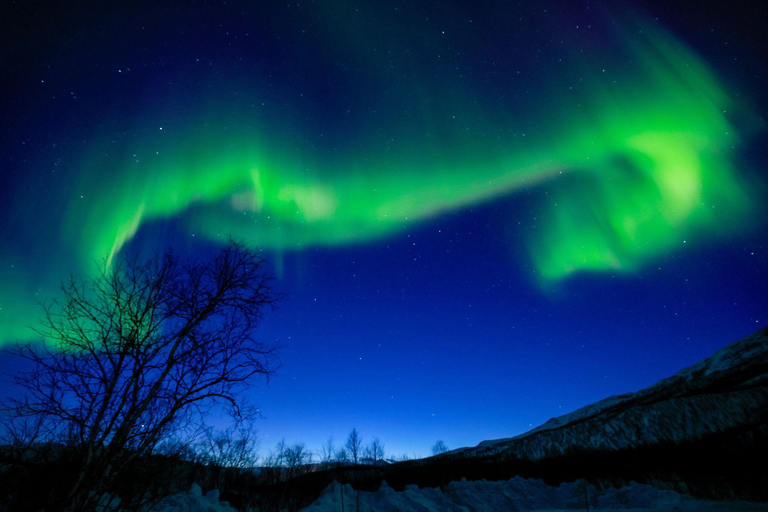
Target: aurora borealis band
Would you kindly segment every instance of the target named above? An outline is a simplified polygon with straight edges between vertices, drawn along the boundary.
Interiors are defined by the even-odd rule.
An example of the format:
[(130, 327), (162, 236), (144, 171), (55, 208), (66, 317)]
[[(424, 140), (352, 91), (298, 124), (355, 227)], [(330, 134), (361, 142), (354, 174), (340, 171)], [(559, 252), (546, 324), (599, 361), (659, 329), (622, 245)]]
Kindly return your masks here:
[[(67, 273), (89, 274), (94, 261), (118, 258), (129, 248), (155, 248), (170, 244), (201, 251), (231, 236), (263, 249), (292, 298), (284, 314), (302, 315), (301, 325), (312, 324), (312, 314), (296, 305), (317, 292), (343, 265), (322, 267), (320, 261), (389, 261), (391, 246), (425, 251), (410, 259), (441, 260), (452, 250), (433, 239), (428, 246), (414, 239), (427, 231), (492, 232), (494, 241), (477, 253), (460, 252), (452, 261), (464, 268), (485, 267), (501, 282), (512, 282), (510, 296), (532, 296), (538, 312), (577, 300), (583, 283), (620, 279), (627, 287), (689, 251), (713, 251), (736, 240), (756, 240), (764, 228), (764, 176), (749, 154), (764, 135), (760, 98), (748, 82), (708, 60), (707, 53), (639, 5), (627, 3), (618, 8), (584, 2), (515, 7), (498, 2), (450, 2), (438, 7), (422, 3), (363, 2), (251, 3), (238, 1), (162, 7), (143, 2), (112, 8), (83, 3), (34, 12), (11, 6), (5, 19), (17, 19), (2, 49), (10, 93), (4, 98), (2, 196), (5, 206), (0, 228), (0, 343), (34, 339), (35, 301), (52, 296)], [(347, 296), (387, 287), (358, 279)], [(388, 306), (351, 309), (348, 315), (364, 317)], [(415, 341), (420, 357), (433, 346)], [(274, 336), (285, 337), (275, 319)], [(624, 290), (630, 304), (638, 293)]]
[[(492, 119), (492, 91), (452, 92), (454, 76), (432, 86), (426, 79), (398, 76), (383, 85), (368, 109), (402, 113), (397, 120), (384, 119), (384, 127), (361, 126), (362, 134), (347, 139), (339, 157), (324, 155), (305, 141), (325, 136), (323, 128), (290, 127), (288, 137), (275, 137), (268, 132), (279, 119), (228, 115), (233, 107), (219, 100), (170, 127), (150, 113), (140, 119), (146, 130), (118, 159), (118, 176), (97, 177), (114, 157), (107, 142), (90, 149), (98, 158), (83, 164), (88, 200), (70, 202), (71, 216), (64, 223), (85, 258), (116, 254), (144, 222), (176, 215), (187, 216), (189, 229), (213, 238), (227, 232), (266, 249), (296, 250), (315, 245), (346, 245), (394, 234), (406, 221), (433, 217), (441, 212), (473, 205), (548, 180), (564, 191), (556, 212), (546, 213), (543, 239), (531, 242), (533, 256), (542, 275), (553, 279), (581, 269), (633, 269), (646, 259), (667, 251), (670, 244), (691, 230), (711, 231), (748, 207), (749, 197), (734, 176), (729, 153), (739, 136), (723, 112), (733, 107), (728, 95), (701, 62), (659, 32), (647, 28), (639, 41), (610, 41), (625, 50), (612, 61), (630, 61), (632, 70), (615, 69), (607, 79), (596, 79), (564, 102), (556, 90), (544, 92), (537, 109)], [(593, 75), (582, 57), (571, 56), (564, 75)], [(344, 58), (380, 64), (370, 56), (353, 47)], [(386, 87), (407, 91), (407, 97), (390, 100), (386, 97)], [(543, 109), (551, 109), (555, 129), (538, 118)], [(573, 174), (576, 184), (558, 185), (557, 178)], [(438, 107), (421, 104), (421, 98), (432, 98)], [(397, 135), (381, 142), (381, 132)], [(579, 242), (562, 244), (566, 237), (575, 237)], [(448, 73), (437, 65), (436, 76)], [(723, 210), (712, 216), (713, 204)], [(279, 117), (299, 117), (291, 111)], [(582, 182), (587, 190), (574, 193)], [(497, 136), (490, 144), (488, 132)]]

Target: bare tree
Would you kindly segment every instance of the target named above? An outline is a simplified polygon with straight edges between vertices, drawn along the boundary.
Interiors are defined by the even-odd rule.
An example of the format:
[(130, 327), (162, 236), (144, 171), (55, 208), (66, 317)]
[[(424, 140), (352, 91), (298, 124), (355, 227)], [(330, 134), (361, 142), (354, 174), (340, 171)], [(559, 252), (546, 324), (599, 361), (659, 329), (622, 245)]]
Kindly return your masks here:
[(306, 450), (306, 445), (303, 443), (296, 443), (285, 450), (285, 455), (284, 460), (288, 478), (292, 478), (300, 474), (302, 470), (307, 464), (311, 464), (311, 453)]
[(354, 427), (349, 436), (345, 445), (349, 456), (350, 456), (354, 464), (358, 464), (359, 458), (362, 454), (362, 436), (360, 436)]
[(381, 461), (384, 459), (384, 446), (378, 438), (374, 438), (368, 446), (366, 447), (365, 452), (366, 457), (371, 459), (373, 465), (377, 465)]
[(77, 472), (62, 476), (63, 486), (55, 500), (61, 508), (90, 511), (101, 493), (106, 491), (128, 464), (149, 453), (164, 440), (180, 435), (189, 425), (199, 425), (203, 416), (214, 408), (224, 408), (238, 420), (249, 415), (250, 410), (241, 398), (243, 389), (253, 383), (254, 377), (271, 375), (278, 366), (274, 347), (255, 341), (255, 331), (264, 313), (277, 299), (261, 258), (254, 252), (233, 241), (210, 261), (182, 262), (171, 253), (145, 260), (135, 258), (103, 266), (93, 279), (81, 280), (72, 277), (62, 285), (62, 297), (45, 304), (41, 327), (36, 330), (45, 341), (36, 345), (18, 345), (14, 353), (31, 363), (32, 369), (18, 374), (14, 379), (25, 391), (25, 397), (5, 401), (11, 418), (7, 432), (32, 419), (37, 439), (64, 443), (75, 455)]
[(335, 452), (334, 457), (334, 459), (339, 463), (343, 465), (348, 463), (349, 462), (349, 458), (348, 453), (345, 447), (341, 447)]
[(275, 450), (268, 453), (262, 460), (262, 469), (261, 474), (265, 483), (271, 485), (281, 481), (283, 477), (283, 469), (285, 465), (287, 446), (284, 438), (276, 446)]
[(332, 435), (321, 448), (321, 454), (322, 462), (327, 470), (330, 466), (334, 459), (335, 451), (335, 445)]
[(227, 467), (245, 469), (255, 467), (258, 460), (258, 449), (259, 443), (253, 426), (234, 425), (222, 430), (208, 430), (205, 437), (200, 446), (201, 452), (201, 458), (204, 463), (218, 467)]
[(433, 455), (439, 455), (444, 453), (448, 451), (448, 448), (442, 440), (438, 440), (433, 446), (431, 450)]
[(286, 453), (288, 449), (284, 437), (277, 445), (273, 457), (273, 463), (275, 467), (282, 468), (285, 464), (286, 457)]

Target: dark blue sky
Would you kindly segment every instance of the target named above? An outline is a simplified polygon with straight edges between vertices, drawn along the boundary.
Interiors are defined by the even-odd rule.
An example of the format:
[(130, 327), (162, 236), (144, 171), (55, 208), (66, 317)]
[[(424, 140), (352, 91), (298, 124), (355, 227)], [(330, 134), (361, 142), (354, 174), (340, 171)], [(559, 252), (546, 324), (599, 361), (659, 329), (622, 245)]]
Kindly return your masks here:
[[(56, 283), (104, 248), (93, 241), (130, 220), (103, 215), (127, 206), (141, 190), (142, 222), (117, 248), (171, 245), (184, 252), (209, 251), (209, 240), (231, 231), (263, 248), (286, 298), (262, 325), (264, 340), (281, 342), (283, 367), (267, 386), (257, 385), (252, 393), (264, 416), (257, 425), (264, 452), (283, 439), (316, 449), (332, 434), (339, 444), (354, 426), (366, 440), (379, 436), (389, 455), (426, 454), (438, 438), (452, 448), (518, 434), (553, 417), (614, 394), (639, 390), (768, 323), (768, 237), (765, 233), (766, 81), (763, 8), (741, 2), (712, 6), (683, 2), (625, 3), (610, 9), (592, 2), (497, 6), (492, 2), (429, 4), (364, 3), (359, 13), (332, 2), (226, 2), (100, 4), (6, 3), (0, 10), (4, 94), (0, 100), (0, 282), (0, 330), (7, 339), (25, 338), (18, 324), (34, 322), (33, 301), (54, 294)], [(482, 174), (508, 156), (515, 164), (571, 169), (547, 152), (586, 118), (616, 130), (628, 104), (656, 105), (633, 80), (681, 73), (668, 55), (651, 62), (621, 62), (622, 49), (644, 44), (637, 27), (645, 27), (665, 37), (653, 50), (686, 52), (709, 70), (734, 108), (724, 115), (738, 133), (738, 144), (711, 149), (716, 158), (725, 158), (753, 205), (742, 213), (680, 221), (668, 239), (636, 240), (636, 251), (619, 252), (615, 268), (581, 268), (543, 279), (547, 256), (530, 249), (547, 220), (539, 205), (551, 197), (580, 198), (600, 230), (609, 222), (599, 216), (600, 199), (590, 187), (611, 189), (614, 178), (600, 166), (583, 168), (599, 178), (573, 186), (543, 178), (473, 194), (474, 187), (501, 177)], [(230, 203), (248, 191), (238, 183), (212, 199), (218, 180), (189, 178), (189, 202), (164, 211), (150, 189), (168, 187), (183, 173), (167, 162), (144, 168), (147, 154), (167, 152), (204, 176), (230, 172), (229, 149), (245, 160), (251, 134), (260, 132), (259, 155), (273, 160), (277, 186), (300, 175), (311, 186), (339, 182), (338, 190), (353, 190), (361, 176), (399, 200), (412, 192), (430, 213), (394, 224), (355, 220), (336, 229), (334, 214), (325, 225), (308, 216), (295, 226), (278, 207), (267, 220), (266, 210), (255, 211), (248, 231), (231, 220)], [(545, 238), (552, 254), (581, 236), (587, 246), (589, 230)], [(672, 119), (677, 115), (675, 94), (657, 99)], [(591, 79), (606, 66), (618, 69), (614, 80)], [(565, 91), (581, 87), (584, 105)], [(435, 198), (450, 188), (450, 199), (443, 205)], [(458, 115), (467, 119), (460, 127), (448, 124)], [(571, 63), (561, 71), (558, 56)], [(428, 54), (451, 62), (427, 61)]]

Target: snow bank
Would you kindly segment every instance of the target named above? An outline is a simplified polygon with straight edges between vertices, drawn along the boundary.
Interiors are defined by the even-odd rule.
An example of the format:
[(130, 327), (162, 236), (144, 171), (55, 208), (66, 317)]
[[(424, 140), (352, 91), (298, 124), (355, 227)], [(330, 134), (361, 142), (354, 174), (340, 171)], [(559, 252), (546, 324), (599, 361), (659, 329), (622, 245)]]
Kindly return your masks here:
[(229, 506), (228, 502), (219, 502), (219, 490), (213, 490), (203, 495), (202, 490), (197, 484), (193, 484), (191, 490), (186, 493), (180, 493), (167, 498), (157, 507), (152, 509), (152, 512), (237, 512), (237, 510)]
[[(459, 512), (494, 511), (531, 511), (550, 512), (586, 510), (585, 499), (588, 494), (590, 509), (606, 512), (629, 510), (637, 512), (766, 512), (768, 504), (740, 502), (712, 502), (699, 500), (671, 491), (657, 489), (651, 486), (633, 483), (627, 487), (597, 491), (593, 486), (585, 486), (583, 481), (563, 484), (558, 487), (547, 486), (543, 481), (518, 477), (508, 481), (494, 482), (465, 480), (450, 483), (444, 492), (435, 488), (419, 488), (413, 484), (401, 492), (396, 492), (384, 482), (377, 492), (359, 492), (360, 512), (431, 512), (448, 511)], [(305, 508), (303, 512), (342, 512), (342, 499), (344, 505), (343, 512), (357, 511), (358, 493), (349, 484), (341, 485), (334, 483), (327, 488), (316, 502)]]
[[(142, 512), (238, 512), (237, 510), (229, 506), (228, 502), (219, 502), (219, 490), (214, 490), (210, 491), (204, 495), (201, 488), (197, 484), (193, 484), (190, 491), (176, 494), (164, 499), (159, 505), (149, 508), (141, 508)], [(112, 512), (119, 509), (120, 499), (113, 495), (105, 494), (101, 496), (100, 501), (96, 507), (94, 512)]]

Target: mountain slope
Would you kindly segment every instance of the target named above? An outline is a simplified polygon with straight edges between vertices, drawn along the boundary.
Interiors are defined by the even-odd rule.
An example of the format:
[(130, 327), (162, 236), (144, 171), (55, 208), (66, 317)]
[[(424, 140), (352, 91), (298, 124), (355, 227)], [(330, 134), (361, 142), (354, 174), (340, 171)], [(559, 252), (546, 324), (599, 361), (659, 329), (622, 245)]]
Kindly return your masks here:
[(534, 460), (561, 455), (577, 450), (617, 450), (667, 442), (677, 443), (694, 441), (728, 431), (753, 429), (768, 422), (768, 326), (730, 344), (706, 359), (689, 367), (638, 392), (610, 397), (563, 416), (557, 417), (526, 433), (512, 438), (484, 442), (473, 448), (455, 450), (449, 455), (485, 457), (503, 453), (524, 459)]
[[(768, 326), (725, 347), (708, 358), (638, 392), (613, 396), (554, 419), (517, 437), (482, 442), (478, 446), (454, 450), (437, 456), (379, 467), (339, 467), (328, 472), (306, 476), (303, 483), (316, 492), (313, 499), (333, 481), (350, 484), (358, 491), (376, 491), (384, 480), (396, 492), (410, 487), (449, 489), (450, 483), (462, 480), (504, 482), (516, 477), (540, 479), (551, 487), (574, 481), (588, 482), (598, 492), (630, 486), (634, 482), (707, 500), (743, 500), (754, 502), (768, 503), (768, 381)], [(710, 510), (731, 510), (718, 505)]]

